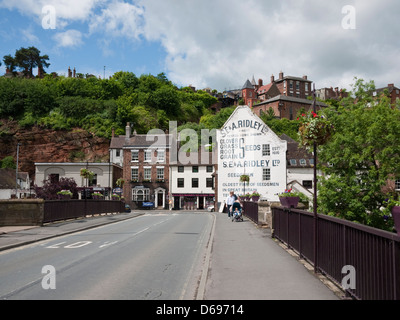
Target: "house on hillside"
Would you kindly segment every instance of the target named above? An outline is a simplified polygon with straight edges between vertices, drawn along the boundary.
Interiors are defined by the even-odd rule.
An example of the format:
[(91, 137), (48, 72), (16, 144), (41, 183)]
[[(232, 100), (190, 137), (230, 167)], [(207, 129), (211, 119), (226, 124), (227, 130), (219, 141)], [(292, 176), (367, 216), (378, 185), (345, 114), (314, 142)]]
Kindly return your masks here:
[(31, 183), (28, 172), (18, 172), (18, 179), (16, 179), (16, 169), (8, 169), (2, 168), (4, 169), (0, 169), (0, 199), (4, 199), (19, 198), (17, 199), (26, 198), (31, 198), (31, 191), (30, 187)]

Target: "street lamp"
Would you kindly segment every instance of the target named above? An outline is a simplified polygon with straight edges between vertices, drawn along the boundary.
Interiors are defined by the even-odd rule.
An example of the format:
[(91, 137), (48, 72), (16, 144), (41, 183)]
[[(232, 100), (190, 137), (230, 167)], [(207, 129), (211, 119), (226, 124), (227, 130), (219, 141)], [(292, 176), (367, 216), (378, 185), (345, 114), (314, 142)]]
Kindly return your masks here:
[[(314, 140), (313, 146), (314, 168), (313, 167), (314, 178), (313, 176), (314, 182), (313, 180), (314, 188), (313, 206), (314, 226), (314, 272), (317, 272), (318, 249), (318, 224), (317, 203), (317, 144)], [(313, 86), (313, 105), (312, 103), (314, 113), (316, 113), (316, 96), (315, 83)]]
[(21, 144), (19, 143), (17, 143), (17, 152), (16, 169), (16, 200), (18, 197), (18, 174), (19, 158), (19, 148)]

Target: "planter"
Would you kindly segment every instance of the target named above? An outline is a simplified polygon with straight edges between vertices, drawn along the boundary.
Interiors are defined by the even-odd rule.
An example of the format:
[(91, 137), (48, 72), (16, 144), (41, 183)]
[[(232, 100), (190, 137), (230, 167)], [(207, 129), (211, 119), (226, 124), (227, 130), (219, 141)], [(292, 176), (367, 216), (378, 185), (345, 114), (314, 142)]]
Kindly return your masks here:
[(398, 235), (400, 235), (400, 206), (394, 206), (392, 209), (392, 214), (394, 221), (395, 228), (397, 232)]
[(260, 196), (252, 196), (252, 201), (254, 202), (258, 202), (260, 198)]
[(298, 197), (279, 197), (281, 204), (284, 208), (296, 208), (299, 202), (300, 198)]
[(71, 199), (71, 195), (64, 195), (60, 194), (62, 195), (58, 195), (59, 199), (62, 200), (67, 200)]

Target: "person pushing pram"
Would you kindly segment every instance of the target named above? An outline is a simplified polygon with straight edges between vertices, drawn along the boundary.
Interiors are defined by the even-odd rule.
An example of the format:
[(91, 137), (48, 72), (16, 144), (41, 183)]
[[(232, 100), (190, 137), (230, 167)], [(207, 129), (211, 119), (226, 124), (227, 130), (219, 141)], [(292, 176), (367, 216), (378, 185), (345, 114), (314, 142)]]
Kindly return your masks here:
[(243, 221), (242, 212), (243, 210), (241, 205), (239, 201), (240, 200), (235, 200), (231, 207), (230, 207), (232, 218), (232, 222), (236, 220), (237, 221)]

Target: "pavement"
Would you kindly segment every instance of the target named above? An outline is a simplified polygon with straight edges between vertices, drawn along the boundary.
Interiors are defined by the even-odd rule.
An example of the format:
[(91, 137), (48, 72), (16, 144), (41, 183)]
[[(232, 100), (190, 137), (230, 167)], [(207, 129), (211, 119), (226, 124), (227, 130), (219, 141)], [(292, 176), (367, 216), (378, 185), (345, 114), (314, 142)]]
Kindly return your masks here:
[[(344, 297), (343, 292), (323, 276), (313, 273), (313, 268), (304, 261), (300, 260), (276, 240), (271, 237), (271, 229), (258, 226), (245, 217), (243, 222), (232, 222), (225, 213), (212, 213), (204, 212), (204, 214), (215, 214), (215, 219), (206, 256), (206, 265), (199, 285), (201, 293), (196, 296), (201, 300), (336, 300)], [(107, 224), (137, 217), (147, 213), (144, 211), (103, 215), (74, 220), (52, 223), (39, 227), (26, 226), (8, 227), (0, 227), (0, 251), (14, 248), (59, 236), (101, 226)], [(165, 214), (169, 211), (159, 211)]]

